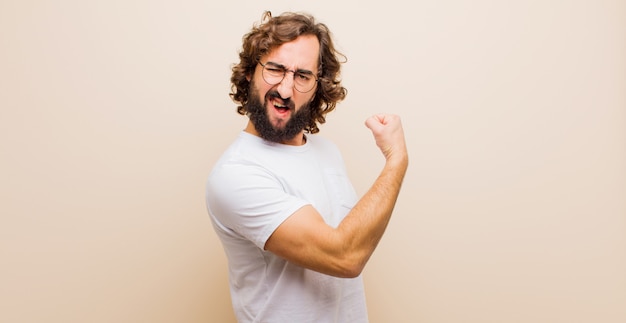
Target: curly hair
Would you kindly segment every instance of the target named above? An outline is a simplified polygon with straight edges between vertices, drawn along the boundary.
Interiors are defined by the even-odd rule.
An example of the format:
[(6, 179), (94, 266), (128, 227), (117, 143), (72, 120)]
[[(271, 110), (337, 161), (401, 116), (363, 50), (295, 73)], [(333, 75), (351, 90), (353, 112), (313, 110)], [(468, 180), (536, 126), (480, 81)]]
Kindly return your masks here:
[(246, 104), (249, 98), (249, 90), (250, 82), (247, 77), (253, 75), (259, 58), (283, 44), (294, 40), (301, 35), (315, 35), (320, 42), (320, 52), (318, 82), (315, 95), (310, 103), (310, 122), (303, 130), (312, 133), (319, 132), (318, 124), (325, 124), (325, 115), (336, 107), (337, 103), (345, 98), (347, 91), (341, 84), (340, 75), (341, 64), (347, 61), (346, 57), (335, 49), (332, 39), (332, 34), (325, 24), (316, 22), (314, 17), (308, 14), (287, 12), (273, 18), (270, 12), (266, 10), (259, 25), (255, 24), (250, 32), (244, 36), (242, 49), (239, 54), (240, 62), (232, 67), (231, 86), (230, 98), (239, 105), (236, 111), (242, 115), (246, 114)]

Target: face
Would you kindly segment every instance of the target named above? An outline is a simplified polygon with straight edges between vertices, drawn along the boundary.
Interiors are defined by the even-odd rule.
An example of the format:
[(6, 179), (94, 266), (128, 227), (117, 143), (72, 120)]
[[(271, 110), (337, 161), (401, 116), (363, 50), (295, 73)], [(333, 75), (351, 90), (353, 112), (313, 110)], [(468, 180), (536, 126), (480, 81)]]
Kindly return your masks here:
[[(260, 100), (259, 94), (255, 88), (254, 80), (250, 85), (250, 98), (246, 106), (251, 124), (254, 126), (255, 133), (266, 140), (279, 143), (290, 143), (293, 139), (294, 143), (297, 136), (302, 133), (305, 126), (308, 125), (311, 118), (309, 111), (309, 103), (307, 102), (296, 110), (294, 102), (290, 99), (282, 99), (277, 91), (273, 90), (268, 91), (263, 101)], [(289, 114), (287, 118), (270, 119), (270, 115), (276, 113), (272, 110), (286, 110), (278, 113)], [(269, 103), (278, 100), (283, 100), (282, 106), (278, 107), (270, 107), (276, 103)], [(295, 113), (290, 112), (295, 110)]]
[[(294, 76), (292, 72), (288, 72), (279, 84), (268, 84), (262, 76), (263, 68), (262, 64), (258, 64), (250, 82), (250, 97), (246, 107), (250, 114), (250, 125), (247, 130), (267, 140), (288, 144), (299, 144), (302, 139), (303, 129), (310, 121), (309, 105), (315, 94), (315, 88), (308, 92), (304, 93), (297, 91), (294, 87)], [(293, 41), (282, 45), (259, 59), (263, 64), (272, 63), (293, 71), (309, 71), (314, 74), (318, 73), (319, 42), (315, 36), (309, 35), (299, 37)]]

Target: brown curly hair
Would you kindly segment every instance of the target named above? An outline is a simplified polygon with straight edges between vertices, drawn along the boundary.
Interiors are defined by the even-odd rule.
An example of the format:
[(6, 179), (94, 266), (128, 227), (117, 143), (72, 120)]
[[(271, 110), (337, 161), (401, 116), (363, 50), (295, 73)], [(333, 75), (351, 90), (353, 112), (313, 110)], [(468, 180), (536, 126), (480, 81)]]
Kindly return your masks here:
[(335, 49), (332, 39), (332, 34), (325, 24), (316, 22), (314, 17), (308, 14), (287, 12), (273, 18), (270, 12), (266, 10), (259, 25), (255, 24), (250, 32), (244, 36), (242, 50), (239, 54), (240, 62), (232, 67), (230, 98), (239, 105), (236, 111), (243, 116), (247, 112), (245, 107), (248, 100), (250, 82), (247, 77), (253, 74), (259, 58), (283, 44), (294, 40), (301, 35), (315, 35), (320, 43), (320, 51), (318, 83), (314, 97), (310, 104), (310, 121), (304, 130), (311, 133), (319, 132), (318, 124), (324, 124), (326, 114), (335, 108), (337, 103), (345, 98), (347, 91), (341, 84), (340, 75), (341, 64), (347, 61), (346, 57)]

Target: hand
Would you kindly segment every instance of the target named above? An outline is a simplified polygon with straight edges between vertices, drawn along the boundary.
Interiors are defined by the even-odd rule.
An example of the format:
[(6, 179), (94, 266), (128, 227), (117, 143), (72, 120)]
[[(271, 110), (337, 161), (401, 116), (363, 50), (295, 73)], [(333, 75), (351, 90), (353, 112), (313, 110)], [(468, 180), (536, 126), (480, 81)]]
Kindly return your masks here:
[(400, 118), (399, 116), (390, 114), (378, 114), (370, 117), (365, 121), (365, 125), (371, 130), (375, 139), (377, 145), (385, 157), (388, 161), (395, 156), (405, 159), (407, 158), (407, 154), (404, 134)]

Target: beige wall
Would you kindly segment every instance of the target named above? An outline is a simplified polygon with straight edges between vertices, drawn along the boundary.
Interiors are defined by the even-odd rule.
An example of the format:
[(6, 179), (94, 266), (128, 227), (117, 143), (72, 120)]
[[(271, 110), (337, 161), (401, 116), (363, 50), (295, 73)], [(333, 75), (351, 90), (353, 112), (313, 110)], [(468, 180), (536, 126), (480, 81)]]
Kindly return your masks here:
[(245, 123), (228, 97), (229, 65), (235, 61), (241, 37), (265, 9), (310, 11), (332, 27), (339, 47), (350, 58), (343, 75), (350, 94), (323, 126), (321, 134), (333, 139), (343, 151), (357, 191), (364, 193), (383, 163), (363, 120), (378, 111), (399, 113), (403, 118), (412, 160), (390, 228), (364, 272), (372, 322), (592, 322), (626, 322), (626, 4), (622, 1), (519, 1), (511, 5), (500, 1), (436, 1), (407, 5), (400, 1), (365, 3), (357, 1), (279, 1), (270, 5), (263, 1), (53, 1), (4, 1), (0, 3), (0, 322), (234, 322), (228, 294), (225, 258), (204, 208), (204, 181), (214, 161)]

